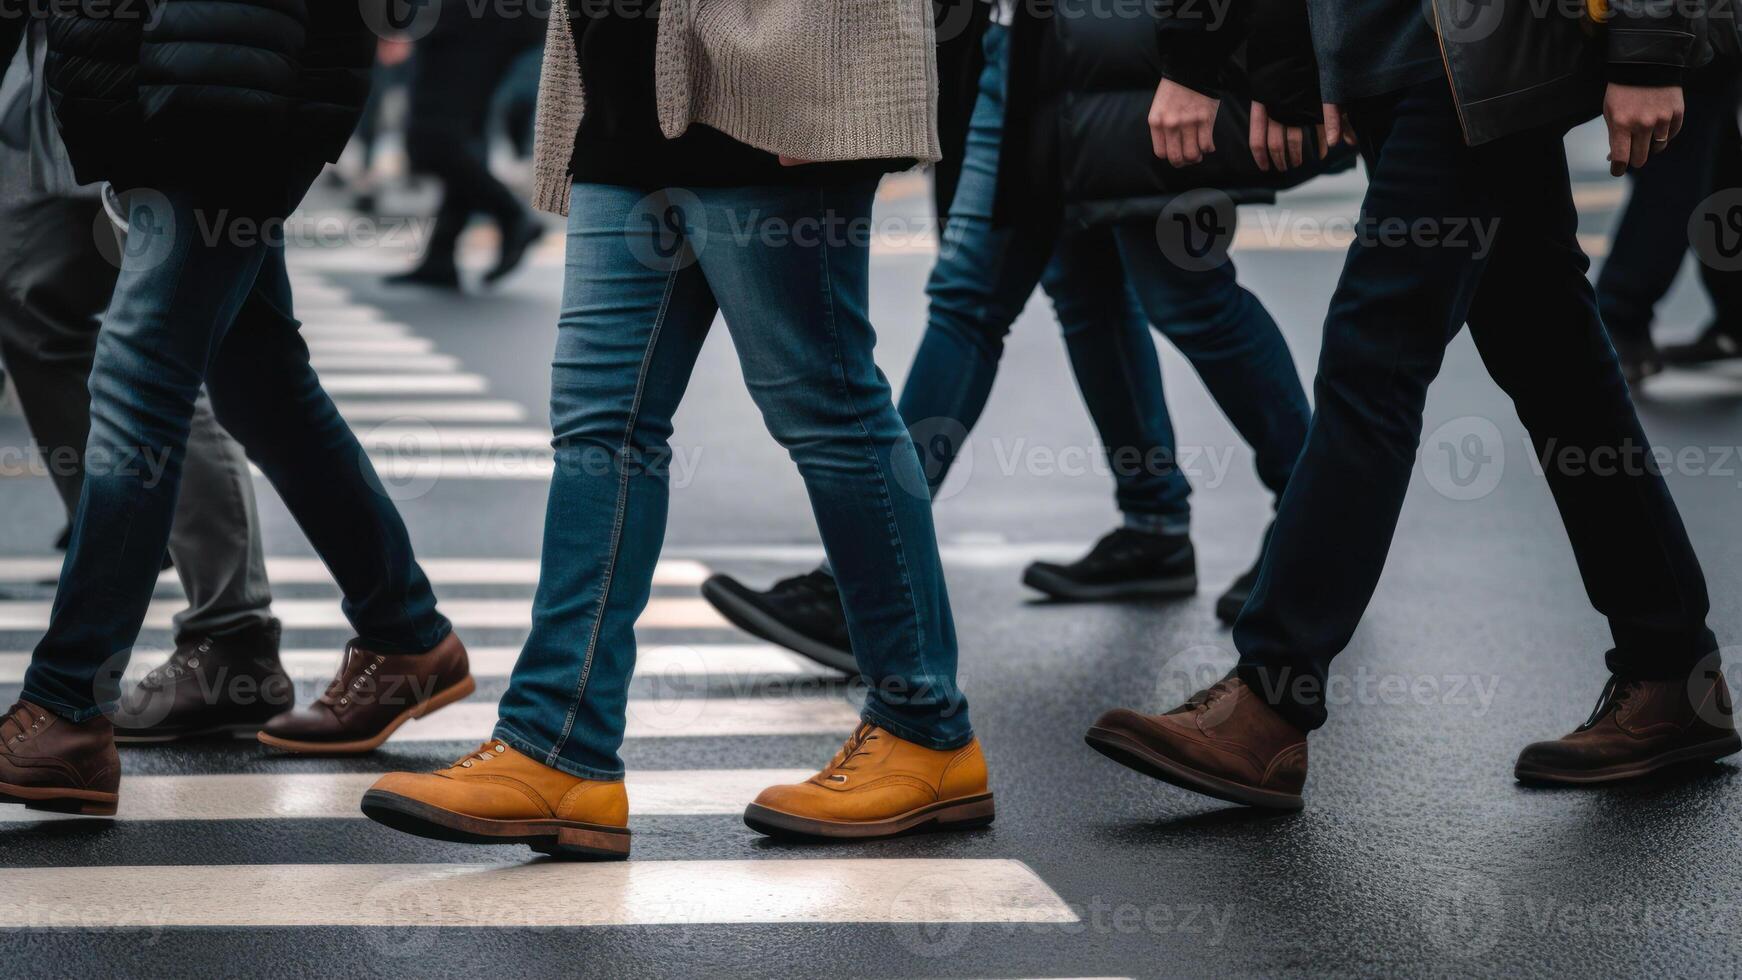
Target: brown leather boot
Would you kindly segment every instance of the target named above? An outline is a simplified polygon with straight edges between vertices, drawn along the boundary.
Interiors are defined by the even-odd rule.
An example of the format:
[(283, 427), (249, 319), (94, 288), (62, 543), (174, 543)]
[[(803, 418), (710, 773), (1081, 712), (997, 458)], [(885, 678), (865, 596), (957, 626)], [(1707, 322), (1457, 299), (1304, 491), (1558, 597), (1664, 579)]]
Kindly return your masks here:
[(27, 809), (101, 816), (116, 814), (120, 767), (111, 722), (101, 715), (81, 723), (70, 722), (37, 705), (21, 700), (0, 721), (0, 802), (23, 804)]
[(977, 739), (953, 750), (933, 750), (902, 739), (870, 723), (862, 723), (824, 770), (803, 783), (773, 786), (763, 791), (745, 811), (745, 823), (754, 830), (773, 836), (865, 839), (889, 836), (919, 829), (968, 829), (992, 823), (994, 811), (985, 762)]
[(1684, 681), (1640, 681), (1611, 676), (1591, 716), (1573, 732), (1560, 739), (1532, 743), (1521, 752), (1514, 769), (1519, 781), (1570, 784), (1594, 784), (1634, 778), (1677, 763), (1714, 760), (1742, 750), (1742, 741), (1734, 726), (1731, 697), (1722, 675), (1714, 670)]
[(1118, 708), (1100, 716), (1084, 738), (1092, 748), (1127, 767), (1181, 787), (1235, 803), (1281, 809), (1300, 809), (1308, 759), (1306, 733), (1287, 721), (1237, 677), (1230, 675), (1165, 714), (1153, 716)]
[(362, 799), (362, 811), (371, 819), (402, 832), (437, 840), (490, 844), (524, 844), (542, 852), (565, 857), (600, 859), (626, 859), (630, 848), (627, 796), (622, 781), (586, 780), (546, 766), (494, 739), (449, 767), (432, 773), (391, 772), (378, 780)]
[(373, 653), (353, 643), (347, 646), (340, 668), (324, 694), (312, 704), (279, 715), (267, 722), (257, 737), (263, 744), (293, 752), (331, 754), (361, 754), (379, 747), (400, 725), (468, 697), (475, 689), (465, 648), (456, 635), (451, 634), (429, 652), (415, 656)]

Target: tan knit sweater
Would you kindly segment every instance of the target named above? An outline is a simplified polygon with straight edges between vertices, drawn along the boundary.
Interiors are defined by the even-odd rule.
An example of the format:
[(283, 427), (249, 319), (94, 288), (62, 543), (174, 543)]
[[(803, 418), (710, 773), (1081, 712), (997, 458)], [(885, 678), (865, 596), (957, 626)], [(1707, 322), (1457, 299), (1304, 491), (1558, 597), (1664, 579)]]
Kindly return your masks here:
[[(781, 155), (815, 161), (911, 158), (927, 164), (940, 158), (934, 30), (930, 0), (662, 0), (654, 80), (661, 129), (669, 139), (681, 135), (693, 122), (708, 125), (746, 144)], [(584, 96), (566, 0), (553, 0), (539, 93), (534, 205), (545, 211), (567, 214), (570, 186), (570, 163), (584, 108)]]

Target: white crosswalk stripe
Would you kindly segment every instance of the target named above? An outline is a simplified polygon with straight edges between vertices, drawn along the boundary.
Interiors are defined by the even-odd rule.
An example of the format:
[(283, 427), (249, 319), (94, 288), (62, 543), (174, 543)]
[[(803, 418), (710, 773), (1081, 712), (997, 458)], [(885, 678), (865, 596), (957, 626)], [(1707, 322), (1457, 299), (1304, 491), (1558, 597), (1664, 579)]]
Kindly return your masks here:
[[(277, 773), (268, 775), (240, 774), (153, 776), (127, 776), (116, 819), (130, 821), (330, 819), (362, 818), (358, 800), (380, 775), (376, 773)], [(736, 815), (767, 786), (801, 781), (813, 775), (812, 771), (774, 769), (630, 771), (625, 778), (632, 816)], [(10, 812), (0, 809), (0, 823), (75, 820), (74, 816), (17, 809)]]
[(1078, 921), (1071, 909), (1026, 864), (1006, 859), (819, 859), (658, 861), (579, 865), (557, 862), (518, 865), (276, 865), (25, 868), (7, 870), (8, 887), (0, 892), (0, 928), (391, 926), (507, 927), (610, 926), (686, 923), (909, 922), (1001, 922), (1066, 923)]
[[(461, 629), (528, 629), (531, 621), (531, 597), (502, 599), (447, 599), (438, 607)], [(722, 629), (730, 627), (702, 598), (654, 597), (637, 625), (655, 629)], [(328, 599), (278, 599), (273, 604), (274, 612), (287, 629), (350, 629), (337, 601)], [(25, 600), (0, 600), (0, 630), (36, 630), (47, 626), (52, 605), (49, 601)], [(169, 629), (173, 624), (173, 616), (184, 607), (181, 602), (160, 600), (151, 603), (143, 625), (148, 629)]]
[[(535, 559), (456, 558), (420, 558), (420, 564), (431, 581), (437, 585), (537, 585), (539, 562)], [(267, 559), (268, 578), (276, 584), (331, 584), (333, 580), (320, 559), (296, 557), (275, 557)], [(63, 562), (60, 556), (0, 557), (0, 582), (44, 581), (58, 577)], [(708, 575), (708, 568), (700, 562), (683, 559), (661, 559), (656, 567), (653, 584), (657, 586), (698, 586)], [(176, 582), (174, 570), (165, 570), (159, 581), (170, 585)]]
[[(823, 698), (753, 694), (734, 697), (705, 698), (667, 697), (629, 700), (625, 738), (712, 737), (811, 735), (846, 736), (859, 722), (859, 711), (844, 701)], [(393, 737), (396, 742), (453, 741), (479, 743), (489, 738), (497, 720), (497, 705), (469, 699), (436, 712), (402, 727)]]
[(321, 377), (322, 385), (330, 395), (385, 394), (462, 394), (481, 393), (486, 390), (484, 379), (476, 374), (465, 373), (433, 374), (332, 374)]
[[(637, 676), (669, 678), (747, 678), (769, 676), (839, 676), (837, 672), (770, 644), (651, 644), (638, 647), (635, 672)], [(342, 648), (336, 645), (325, 648), (299, 648), (281, 650), (281, 661), (290, 678), (299, 681), (320, 681), (330, 679), (337, 667)], [(520, 653), (520, 647), (467, 647), (472, 674), (479, 679), (506, 679)], [(0, 684), (21, 684), (31, 655), (26, 651), (0, 652)], [(145, 672), (168, 660), (170, 650), (138, 650), (128, 666), (130, 675)]]

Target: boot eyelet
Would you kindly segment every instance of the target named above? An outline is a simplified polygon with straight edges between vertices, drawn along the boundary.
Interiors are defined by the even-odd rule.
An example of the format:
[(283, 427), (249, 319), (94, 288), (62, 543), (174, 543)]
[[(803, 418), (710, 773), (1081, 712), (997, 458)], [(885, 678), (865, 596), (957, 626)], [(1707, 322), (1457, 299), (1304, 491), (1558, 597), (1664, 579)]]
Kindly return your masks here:
[(503, 743), (498, 743), (493, 749), (498, 753), (502, 753), (506, 751), (506, 747)]

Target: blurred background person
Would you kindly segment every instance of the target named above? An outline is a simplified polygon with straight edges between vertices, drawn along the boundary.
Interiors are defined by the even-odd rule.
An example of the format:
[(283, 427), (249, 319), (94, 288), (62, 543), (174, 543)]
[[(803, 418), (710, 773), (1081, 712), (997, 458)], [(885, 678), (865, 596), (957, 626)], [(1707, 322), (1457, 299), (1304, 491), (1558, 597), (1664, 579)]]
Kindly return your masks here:
[[(544, 234), (544, 227), (517, 194), (492, 173), (489, 163), (489, 123), (506, 81), (529, 77), (521, 69), (529, 55), (536, 59), (548, 20), (525, 6), (477, 5), (461, 0), (445, 0), (430, 32), (415, 42), (410, 67), (406, 147), (411, 171), (439, 177), (444, 190), (425, 252), (412, 270), (388, 278), (387, 282), (455, 290), (461, 287), (457, 252), (460, 239), (474, 215), (483, 214), (495, 225), (500, 237), (499, 258), (483, 279), (491, 285), (517, 269), (530, 247)], [(517, 115), (525, 129), (531, 113), (523, 108)], [(516, 102), (529, 102), (524, 94)]]
[(1628, 381), (1634, 385), (1670, 365), (1689, 366), (1742, 356), (1742, 271), (1719, 268), (1696, 254), (1700, 279), (1712, 306), (1712, 318), (1693, 341), (1657, 348), (1651, 332), (1656, 306), (1669, 292), (1689, 250), (1689, 223), (1700, 204), (1711, 195), (1742, 181), (1742, 135), (1738, 129), (1738, 110), (1742, 95), (1742, 62), (1737, 58), (1734, 32), (1719, 28), (1729, 21), (1714, 21), (1710, 35), (1718, 55), (1707, 66), (1690, 72), (1685, 89), (1685, 115), (1682, 131), (1652, 158), (1652, 166), (1631, 170), (1632, 191), (1598, 280), (1600, 310)]

